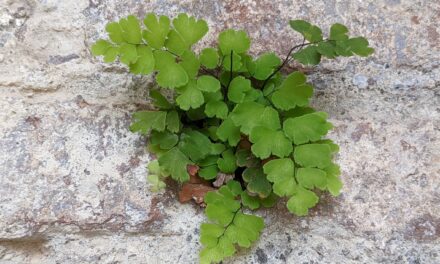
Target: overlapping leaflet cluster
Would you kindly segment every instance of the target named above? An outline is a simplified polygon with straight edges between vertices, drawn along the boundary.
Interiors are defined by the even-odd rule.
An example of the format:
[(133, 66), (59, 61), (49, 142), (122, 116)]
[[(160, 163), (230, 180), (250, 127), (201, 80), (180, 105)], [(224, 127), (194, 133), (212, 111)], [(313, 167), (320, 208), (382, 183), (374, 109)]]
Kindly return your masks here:
[[(331, 141), (323, 138), (332, 127), (325, 112), (316, 111), (308, 105), (314, 91), (303, 73), (296, 71), (284, 76), (279, 70), (292, 59), (305, 65), (317, 65), (323, 56), (330, 59), (340, 56), (369, 56), (373, 51), (364, 37), (349, 37), (347, 28), (340, 24), (332, 24), (328, 38), (324, 38), (320, 28), (301, 20), (290, 20), (290, 26), (304, 37), (304, 43), (293, 47), (283, 62), (274, 52), (264, 53), (255, 58), (248, 54), (251, 42), (245, 31), (228, 29), (219, 34), (218, 47), (207, 47), (196, 54), (191, 48), (208, 32), (207, 23), (182, 13), (171, 21), (168, 17), (148, 13), (142, 23), (133, 15), (105, 26), (110, 40), (98, 40), (92, 47), (92, 54), (104, 56), (104, 62), (113, 62), (118, 58), (135, 74), (154, 74), (159, 88), (150, 90), (150, 96), (157, 110), (134, 112), (131, 130), (149, 136), (149, 150), (159, 158), (149, 164), (149, 178), (154, 191), (165, 187), (164, 178), (169, 177), (180, 182), (189, 181), (188, 165), (199, 166), (198, 176), (213, 182), (219, 174), (233, 174), (237, 180), (229, 182), (218, 190), (205, 195), (206, 215), (211, 222), (202, 224), (201, 231), (201, 242), (204, 247), (199, 255), (202, 263), (219, 262), (236, 251), (236, 246), (247, 247), (257, 240), (264, 225), (261, 217), (244, 213), (243, 209), (254, 210), (261, 206), (270, 207), (281, 197), (287, 197), (287, 209), (297, 216), (306, 215), (311, 207), (316, 205), (318, 197), (313, 190), (327, 190), (333, 195), (339, 195), (342, 184), (339, 178), (339, 167), (331, 161), (339, 147)], [(162, 94), (163, 89), (171, 89), (173, 96), (170, 100)]]

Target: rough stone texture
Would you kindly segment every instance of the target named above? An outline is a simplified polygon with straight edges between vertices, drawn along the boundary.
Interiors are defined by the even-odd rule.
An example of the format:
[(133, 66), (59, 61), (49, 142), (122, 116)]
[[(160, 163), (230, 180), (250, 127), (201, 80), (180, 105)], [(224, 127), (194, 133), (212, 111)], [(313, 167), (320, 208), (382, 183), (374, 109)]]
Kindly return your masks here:
[(130, 111), (149, 106), (143, 96), (150, 83), (149, 78), (132, 76), (119, 64), (106, 65), (91, 56), (89, 50), (91, 43), (104, 34), (104, 23), (132, 13), (142, 16), (148, 10), (169, 15), (185, 12), (207, 19), (212, 29), (201, 45), (214, 44), (217, 32), (229, 27), (244, 28), (251, 34), (255, 53), (273, 49), (283, 55), (300, 38), (287, 27), (290, 18), (304, 18), (326, 28), (333, 22), (343, 22), (356, 34), (366, 35), (377, 50), (373, 57), (366, 59), (354, 58), (325, 62), (314, 70), (309, 77), (317, 88), (313, 104), (329, 113), (336, 128), (330, 136), (342, 146), (338, 157), (345, 186), (339, 198), (323, 196), (319, 206), (307, 217), (299, 218), (289, 215), (281, 204), (276, 209), (259, 212), (265, 217), (267, 226), (260, 241), (251, 249), (242, 251), (228, 263), (440, 263), (440, 2), (424, 0), (349, 1), (345, 0), (294, 1), (276, 0), (219, 1), (53, 0), (0, 0), (0, 263), (195, 263), (198, 255), (198, 227), (203, 218), (202, 210), (192, 205), (179, 205), (172, 189), (162, 194), (150, 194), (145, 178), (149, 157), (144, 148), (144, 139), (127, 131)]

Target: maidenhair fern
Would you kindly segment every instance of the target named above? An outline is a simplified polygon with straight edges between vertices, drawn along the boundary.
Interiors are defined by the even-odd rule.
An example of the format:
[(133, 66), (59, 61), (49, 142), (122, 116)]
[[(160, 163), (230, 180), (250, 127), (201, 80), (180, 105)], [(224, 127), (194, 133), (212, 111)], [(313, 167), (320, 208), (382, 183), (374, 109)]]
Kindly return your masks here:
[[(167, 16), (146, 15), (142, 25), (134, 15), (106, 25), (109, 40), (98, 40), (92, 47), (93, 55), (102, 55), (105, 62), (112, 62), (119, 58), (133, 74), (154, 75), (157, 85), (155, 89), (150, 89), (148, 94), (157, 110), (134, 112), (131, 130), (148, 136), (149, 150), (158, 158), (149, 164), (149, 180), (154, 191), (165, 187), (164, 178), (169, 177), (182, 184), (195, 178), (197, 184), (203, 184), (210, 192), (201, 197), (206, 207), (205, 211), (209, 222), (201, 225), (201, 241), (200, 263), (218, 262), (234, 254), (238, 246), (247, 248), (258, 239), (264, 225), (263, 219), (250, 212), (263, 206), (271, 207), (282, 197), (286, 197), (286, 206), (290, 212), (298, 216), (305, 215), (320, 200), (314, 190), (327, 190), (336, 197), (342, 187), (339, 168), (332, 160), (339, 149), (330, 139), (322, 139), (332, 127), (325, 112), (316, 111), (308, 104), (314, 92), (304, 73), (297, 71), (285, 74), (281, 71), (285, 65), (293, 61), (306, 65), (317, 65), (323, 57), (331, 59), (341, 56), (369, 56), (373, 51), (364, 37), (349, 37), (347, 28), (339, 23), (331, 26), (328, 38), (324, 38), (320, 28), (302, 20), (290, 20), (291, 28), (303, 35), (303, 42), (292, 47), (283, 61), (273, 52), (267, 52), (255, 57), (248, 53), (251, 43), (246, 31), (229, 29), (220, 33), (217, 47), (207, 47), (196, 53), (191, 49), (208, 31), (207, 23), (182, 13), (171, 21)], [(164, 94), (165, 90), (172, 90), (173, 99), (169, 100)]]

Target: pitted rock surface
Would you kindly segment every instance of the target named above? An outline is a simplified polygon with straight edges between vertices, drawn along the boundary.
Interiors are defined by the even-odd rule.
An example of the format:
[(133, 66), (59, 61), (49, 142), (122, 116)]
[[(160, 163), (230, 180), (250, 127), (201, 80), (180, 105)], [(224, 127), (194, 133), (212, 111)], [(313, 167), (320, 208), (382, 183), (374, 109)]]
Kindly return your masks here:
[(198, 46), (214, 45), (219, 32), (227, 28), (243, 28), (251, 35), (254, 54), (273, 49), (282, 57), (302, 39), (288, 27), (288, 19), (306, 19), (326, 30), (335, 22), (346, 24), (353, 34), (366, 36), (376, 51), (372, 57), (324, 61), (319, 67), (308, 69), (310, 81), (315, 85), (314, 107), (328, 112), (336, 128), (330, 135), (342, 148), (336, 160), (342, 167), (343, 193), (337, 199), (323, 194), (319, 204), (309, 216), (300, 218), (290, 215), (281, 203), (274, 209), (259, 211), (267, 224), (261, 238), (250, 250), (243, 250), (223, 263), (440, 263), (440, 1), (384, 0), (374, 1), (316, 0), (295, 1), (273, 0), (176, 1), (60, 0), (0, 0), (0, 263), (196, 263), (199, 256), (198, 227), (203, 218), (203, 210), (194, 205), (178, 203), (174, 187), (163, 193), (151, 193), (146, 179), (146, 165), (151, 158), (145, 149), (145, 139), (128, 131), (131, 111), (150, 108), (145, 92), (153, 85), (149, 77), (132, 76), (120, 63), (105, 64), (90, 55), (90, 45), (104, 34), (105, 23), (130, 14), (143, 15), (148, 11), (173, 16), (183, 11), (207, 20), (211, 30)]

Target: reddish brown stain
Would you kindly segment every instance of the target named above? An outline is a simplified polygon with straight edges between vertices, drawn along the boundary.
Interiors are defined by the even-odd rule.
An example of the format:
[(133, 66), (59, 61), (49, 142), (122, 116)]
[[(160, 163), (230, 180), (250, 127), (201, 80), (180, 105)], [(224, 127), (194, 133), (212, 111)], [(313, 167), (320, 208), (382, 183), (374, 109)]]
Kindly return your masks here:
[(352, 132), (351, 137), (355, 142), (361, 141), (360, 140), (363, 135), (371, 135), (373, 131), (371, 125), (371, 123), (367, 122), (369, 123), (359, 123), (356, 127), (354, 132)]
[(411, 18), (411, 22), (418, 25), (419, 23), (420, 25), (419, 17), (417, 16), (412, 16)]
[(204, 198), (207, 192), (215, 190), (215, 188), (201, 184), (199, 184), (185, 183), (182, 187), (181, 191), (179, 193), (179, 200), (182, 204), (183, 203), (187, 202), (193, 199), (197, 204), (200, 204), (204, 202)]
[(411, 220), (407, 226), (405, 234), (406, 238), (411, 240), (426, 241), (431, 241), (440, 238), (440, 218), (434, 218), (431, 214), (426, 214), (418, 218)]
[(429, 42), (431, 47), (436, 47), (438, 46), (438, 42), (440, 38), (440, 34), (439, 34), (434, 26), (431, 25), (427, 27), (428, 39)]
[(38, 128), (41, 123), (41, 118), (34, 116), (31, 116), (27, 117), (25, 121), (28, 123), (30, 123), (34, 128)]

